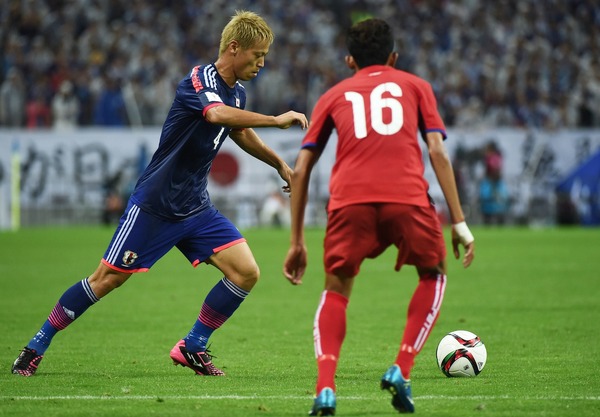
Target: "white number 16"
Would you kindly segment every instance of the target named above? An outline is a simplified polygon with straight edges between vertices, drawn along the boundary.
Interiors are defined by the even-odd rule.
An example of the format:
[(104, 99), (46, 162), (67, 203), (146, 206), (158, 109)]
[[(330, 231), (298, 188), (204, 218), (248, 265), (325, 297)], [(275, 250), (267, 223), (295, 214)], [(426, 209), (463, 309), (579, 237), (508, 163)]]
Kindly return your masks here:
[[(376, 132), (382, 135), (392, 135), (400, 131), (403, 125), (403, 109), (401, 103), (396, 97), (402, 97), (402, 90), (400, 86), (394, 83), (389, 82), (381, 84), (374, 88), (370, 95), (371, 125)], [(355, 133), (357, 139), (364, 139), (367, 135), (367, 124), (365, 106), (364, 100), (362, 95), (356, 92), (351, 91), (345, 93), (346, 100), (351, 102), (353, 113)], [(383, 121), (383, 108), (389, 108), (391, 112), (391, 119), (388, 124)], [(385, 92), (390, 93), (393, 97), (382, 98)]]

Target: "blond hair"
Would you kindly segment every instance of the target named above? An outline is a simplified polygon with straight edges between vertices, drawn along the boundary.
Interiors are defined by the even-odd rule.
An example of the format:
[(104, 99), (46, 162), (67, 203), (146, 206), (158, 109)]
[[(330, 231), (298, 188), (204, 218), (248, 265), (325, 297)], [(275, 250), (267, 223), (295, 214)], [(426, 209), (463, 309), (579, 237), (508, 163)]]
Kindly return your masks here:
[(241, 48), (246, 49), (250, 48), (259, 43), (266, 42), (271, 45), (274, 39), (274, 33), (262, 17), (255, 13), (250, 11), (238, 10), (223, 30), (221, 36), (219, 52), (219, 57), (226, 51), (231, 41), (236, 40), (239, 44)]

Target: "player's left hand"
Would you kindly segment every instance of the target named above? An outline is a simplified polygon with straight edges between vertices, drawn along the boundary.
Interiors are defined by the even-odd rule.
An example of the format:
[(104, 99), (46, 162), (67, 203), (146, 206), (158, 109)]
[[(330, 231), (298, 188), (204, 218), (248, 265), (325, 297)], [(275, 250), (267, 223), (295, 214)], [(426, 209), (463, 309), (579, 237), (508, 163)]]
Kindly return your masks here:
[[(474, 242), (469, 243), (471, 244), (464, 245), (465, 251), (462, 262), (464, 269), (470, 266), (474, 258), (475, 246)], [(455, 258), (458, 259), (460, 255), (458, 244), (460, 243), (458, 239), (453, 239), (452, 241)]]
[(294, 285), (302, 285), (302, 278), (306, 269), (307, 261), (307, 250), (305, 245), (292, 245), (288, 251), (284, 263), (283, 273), (290, 283)]
[(278, 172), (280, 176), (286, 183), (286, 185), (282, 187), (282, 191), (285, 193), (290, 193), (291, 191), (291, 179), (293, 172), (293, 170), (284, 162), (282, 166), (278, 169)]
[(462, 263), (465, 268), (469, 267), (473, 260), (475, 255), (475, 247), (474, 238), (470, 231), (464, 222), (452, 226), (452, 242), (453, 252), (456, 259), (460, 257), (459, 245), (464, 245), (465, 251)]

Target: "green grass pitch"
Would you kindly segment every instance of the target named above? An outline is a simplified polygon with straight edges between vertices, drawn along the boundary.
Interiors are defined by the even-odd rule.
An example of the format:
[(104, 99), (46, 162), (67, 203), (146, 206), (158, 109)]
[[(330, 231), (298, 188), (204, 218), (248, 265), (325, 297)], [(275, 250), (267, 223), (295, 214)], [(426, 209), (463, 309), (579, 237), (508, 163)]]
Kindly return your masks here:
[[(91, 308), (81, 319), (56, 336), (35, 377), (25, 378), (10, 374), (10, 367), (18, 352), (41, 325), (64, 290), (94, 270), (112, 235), (112, 228), (41, 228), (0, 233), (0, 416), (304, 416), (311, 406), (316, 372), (312, 343), (312, 321), (323, 283), (321, 260), (323, 230), (308, 230), (309, 267), (302, 287), (291, 287), (280, 273), (289, 238), (286, 230), (248, 230), (244, 232), (263, 272), (260, 282), (235, 315), (211, 338), (215, 363), (228, 374), (222, 378), (197, 377), (188, 369), (173, 366), (167, 352), (192, 326), (206, 293), (220, 277), (217, 270), (204, 264), (194, 270), (177, 251), (172, 251), (147, 273), (134, 275), (127, 283)], [(600, 229), (570, 229), (474, 228), (477, 245), (476, 261), (467, 271), (449, 255), (449, 277), (445, 301), (437, 324), (417, 361), (412, 376), (417, 416), (600, 416)], [(395, 357), (404, 323), (408, 300), (417, 282), (414, 268), (406, 267), (399, 273), (393, 272), (394, 254), (390, 249), (378, 259), (365, 261), (356, 283), (348, 311), (348, 331), (337, 375), (338, 416), (394, 416), (389, 394), (379, 390), (379, 379)], [(459, 329), (471, 330), (481, 336), (488, 350), (488, 363), (478, 378), (445, 378), (435, 365), (435, 347), (446, 332)]]

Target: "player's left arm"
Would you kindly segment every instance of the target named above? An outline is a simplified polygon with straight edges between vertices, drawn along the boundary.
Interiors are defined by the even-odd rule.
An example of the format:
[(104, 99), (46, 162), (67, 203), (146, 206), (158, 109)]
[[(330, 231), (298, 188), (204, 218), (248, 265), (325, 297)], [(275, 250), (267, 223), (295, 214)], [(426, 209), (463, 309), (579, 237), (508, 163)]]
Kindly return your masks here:
[(442, 133), (433, 131), (426, 134), (426, 139), (431, 163), (447, 203), (452, 223), (452, 244), (455, 257), (459, 257), (458, 243), (462, 244), (465, 248), (465, 253), (463, 259), (463, 266), (468, 267), (471, 263), (474, 257), (474, 238), (466, 224), (458, 193), (453, 168), (443, 141)]
[(274, 151), (263, 142), (254, 130), (250, 128), (244, 129), (235, 129), (231, 131), (229, 135), (238, 146), (247, 153), (276, 169), (281, 178), (285, 181), (286, 185), (282, 187), (283, 191), (289, 193), (291, 190), (291, 182), (292, 170), (282, 158)]

